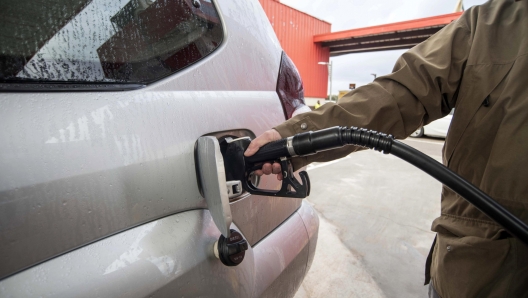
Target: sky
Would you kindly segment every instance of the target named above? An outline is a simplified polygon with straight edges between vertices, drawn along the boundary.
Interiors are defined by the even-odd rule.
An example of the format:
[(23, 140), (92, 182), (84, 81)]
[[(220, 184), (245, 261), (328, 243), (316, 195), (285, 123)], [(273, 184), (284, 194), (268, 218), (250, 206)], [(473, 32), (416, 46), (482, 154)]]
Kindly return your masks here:
[[(450, 13), (454, 12), (458, 0), (403, 0), (397, 1), (389, 0), (366, 1), (362, 0), (280, 0), (285, 4), (332, 24), (332, 32), (409, 20)], [(397, 59), (406, 50), (393, 50), (391, 51), (351, 54), (331, 58), (333, 66), (333, 79), (332, 94), (338, 94), (339, 90), (348, 90), (349, 83), (356, 83), (357, 87), (367, 84), (373, 80), (375, 74), (379, 76), (390, 73)], [(487, 2), (485, 0), (464, 0), (464, 9)]]

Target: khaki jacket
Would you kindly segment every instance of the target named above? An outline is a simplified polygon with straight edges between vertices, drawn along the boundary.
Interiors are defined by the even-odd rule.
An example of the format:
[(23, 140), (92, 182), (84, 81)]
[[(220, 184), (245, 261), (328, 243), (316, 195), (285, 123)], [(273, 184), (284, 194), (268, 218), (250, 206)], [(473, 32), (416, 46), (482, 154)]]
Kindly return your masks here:
[[(350, 92), (335, 104), (327, 104), (314, 111), (297, 116), (274, 128), (284, 137), (308, 130), (316, 130), (337, 125), (362, 127), (391, 134), (398, 138), (405, 138), (418, 128), (446, 115), (456, 108), (443, 150), (443, 163), (481, 189), (523, 221), (528, 223), (528, 1), (494, 0), (468, 10), (458, 19), (424, 42), (409, 50), (398, 59), (392, 74), (377, 78), (374, 82)], [(442, 297), (528, 297), (528, 247), (512, 237), (493, 221), (445, 186), (441, 195), (441, 216), (434, 220), (431, 228), (438, 234), (426, 270), (427, 283), (429, 272), (435, 288)], [(350, 147), (292, 160), (295, 169), (316, 161), (327, 161), (345, 156), (358, 148)]]

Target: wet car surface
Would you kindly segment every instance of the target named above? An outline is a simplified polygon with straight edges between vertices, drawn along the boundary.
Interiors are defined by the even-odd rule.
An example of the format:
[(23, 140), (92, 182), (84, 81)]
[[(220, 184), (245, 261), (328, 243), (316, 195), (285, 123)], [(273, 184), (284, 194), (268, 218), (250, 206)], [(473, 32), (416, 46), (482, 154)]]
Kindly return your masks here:
[[(220, 234), (198, 189), (194, 161), (194, 144), (200, 136), (255, 136), (291, 117), (276, 89), (284, 54), (258, 1), (81, 1), (69, 4), (64, 1), (19, 2), (17, 8), (3, 12), (2, 19), (11, 30), (2, 36), (0, 117), (3, 129), (0, 133), (0, 294), (4, 297), (44, 296), (171, 296), (176, 293), (188, 296), (232, 296), (241, 297), (274, 295), (293, 296), (309, 267), (316, 245), (318, 220), (311, 207), (299, 200), (244, 195), (230, 202), (234, 227), (250, 244), (242, 265), (228, 268), (213, 256), (212, 247)], [(274, 177), (262, 178), (261, 186), (272, 189), (280, 186)]]

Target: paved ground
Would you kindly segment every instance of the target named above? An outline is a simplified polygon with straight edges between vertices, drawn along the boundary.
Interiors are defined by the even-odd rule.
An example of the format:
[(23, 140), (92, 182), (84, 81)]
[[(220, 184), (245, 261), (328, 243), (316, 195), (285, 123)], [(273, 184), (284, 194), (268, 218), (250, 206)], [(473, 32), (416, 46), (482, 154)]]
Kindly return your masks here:
[[(295, 298), (311, 297), (427, 297), (427, 287), (423, 286), (424, 263), (434, 236), (430, 229), (431, 221), (439, 215), (440, 195), (441, 185), (437, 181), (403, 161), (395, 157), (368, 150), (352, 154), (336, 162), (309, 165), (308, 171), (312, 182), (311, 194), (308, 200), (318, 212), (321, 220), (318, 245), (313, 264)], [(441, 151), (443, 140), (423, 138), (425, 139), (409, 139), (405, 142), (441, 162)]]

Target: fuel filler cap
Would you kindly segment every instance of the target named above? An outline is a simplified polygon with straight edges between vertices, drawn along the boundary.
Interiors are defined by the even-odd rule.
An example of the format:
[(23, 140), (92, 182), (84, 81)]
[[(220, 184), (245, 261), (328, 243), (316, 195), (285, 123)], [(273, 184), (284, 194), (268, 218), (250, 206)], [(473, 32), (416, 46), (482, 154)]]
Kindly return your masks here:
[(230, 236), (226, 238), (224, 235), (221, 235), (219, 239), (214, 246), (214, 253), (216, 257), (220, 259), (223, 264), (227, 266), (236, 266), (242, 262), (245, 256), (245, 252), (248, 248), (248, 244), (241, 234), (233, 229), (230, 229)]

